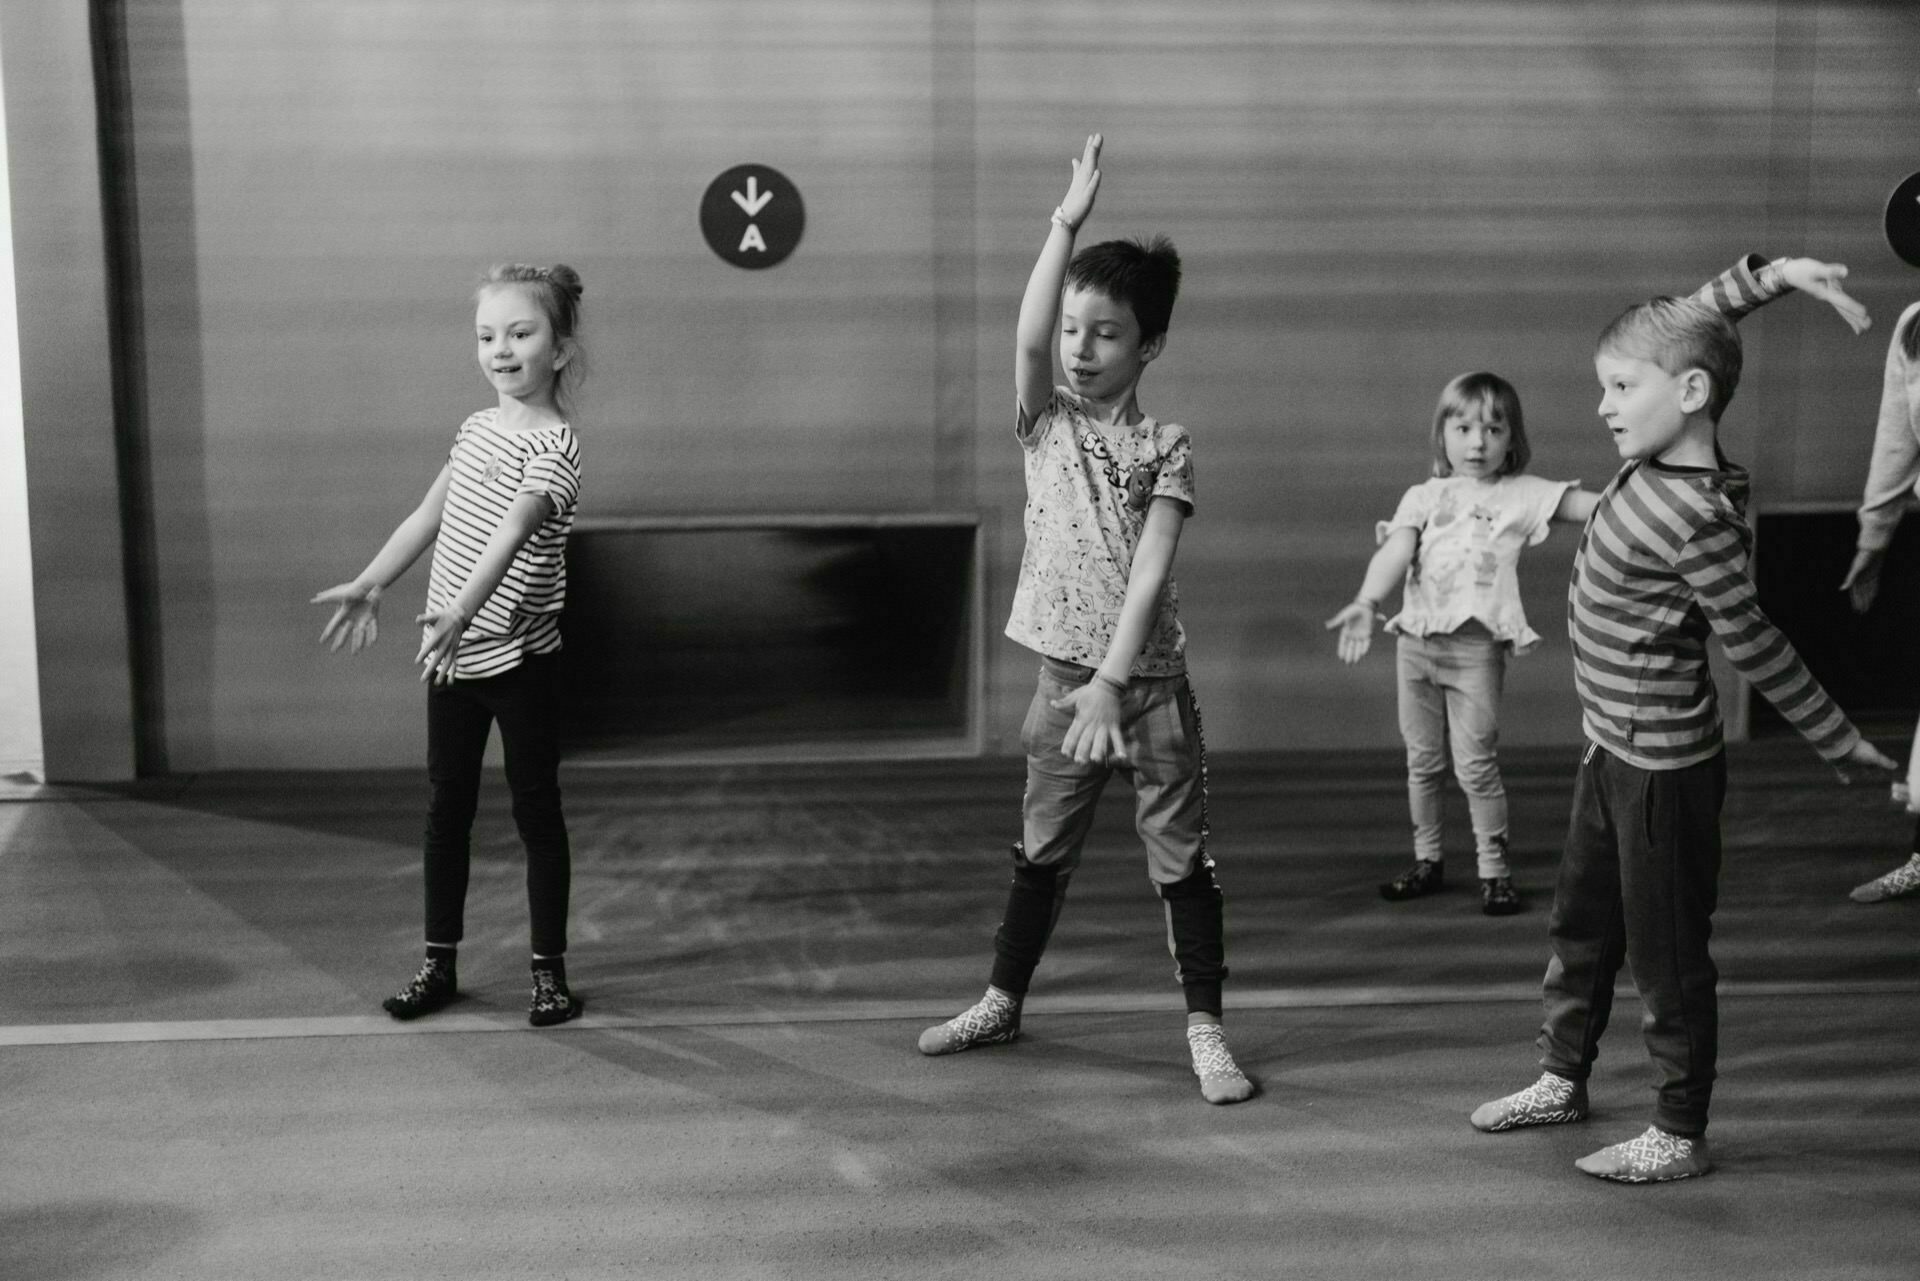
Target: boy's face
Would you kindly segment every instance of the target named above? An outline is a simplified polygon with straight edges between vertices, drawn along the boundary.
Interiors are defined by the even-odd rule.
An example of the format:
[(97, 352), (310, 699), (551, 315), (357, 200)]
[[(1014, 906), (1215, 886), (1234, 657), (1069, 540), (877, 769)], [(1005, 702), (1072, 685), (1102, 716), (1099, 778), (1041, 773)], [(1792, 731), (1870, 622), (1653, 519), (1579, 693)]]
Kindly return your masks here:
[(1605, 350), (1595, 357), (1596, 372), (1604, 392), (1598, 410), (1612, 434), (1620, 456), (1628, 460), (1658, 458), (1679, 443), (1692, 417), (1706, 407), (1709, 380), (1704, 371), (1695, 368), (1672, 375), (1650, 360)]
[(1443, 421), (1442, 432), (1447, 461), (1454, 475), (1482, 479), (1500, 476), (1512, 444), (1511, 432), (1505, 423), (1489, 417), (1483, 407), (1473, 406), (1460, 411), (1449, 412)]
[(1112, 400), (1130, 391), (1146, 366), (1163, 349), (1164, 333), (1142, 343), (1140, 326), (1131, 306), (1113, 299), (1100, 292), (1075, 286), (1067, 289), (1063, 295), (1060, 352), (1070, 389), (1081, 397), (1097, 401)]

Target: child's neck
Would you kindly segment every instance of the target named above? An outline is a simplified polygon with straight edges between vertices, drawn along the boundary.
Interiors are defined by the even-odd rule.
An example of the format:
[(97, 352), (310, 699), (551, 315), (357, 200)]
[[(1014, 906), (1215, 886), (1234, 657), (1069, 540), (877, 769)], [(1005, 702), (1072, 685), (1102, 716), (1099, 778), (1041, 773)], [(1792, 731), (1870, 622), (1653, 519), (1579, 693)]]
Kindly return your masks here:
[(1684, 467), (1715, 468), (1719, 463), (1717, 444), (1717, 424), (1703, 414), (1690, 418), (1676, 441), (1656, 456), (1655, 461), (1669, 466)]
[(1136, 392), (1138, 383), (1137, 379), (1117, 395), (1108, 399), (1081, 398), (1081, 410), (1095, 426), (1129, 428), (1143, 421), (1144, 415), (1138, 406)]
[(499, 397), (499, 412), (496, 422), (500, 429), (513, 432), (531, 431), (564, 424), (565, 420), (551, 394), (537, 399), (522, 399), (504, 394)]

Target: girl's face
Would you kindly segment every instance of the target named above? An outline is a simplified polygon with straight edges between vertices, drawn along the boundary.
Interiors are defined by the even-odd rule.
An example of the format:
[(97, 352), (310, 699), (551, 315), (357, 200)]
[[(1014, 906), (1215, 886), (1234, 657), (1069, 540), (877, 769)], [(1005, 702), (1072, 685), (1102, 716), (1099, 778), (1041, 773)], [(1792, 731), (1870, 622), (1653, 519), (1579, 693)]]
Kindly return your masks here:
[(1447, 460), (1454, 475), (1480, 479), (1494, 478), (1501, 474), (1511, 446), (1511, 432), (1505, 423), (1488, 417), (1483, 407), (1474, 407), (1463, 410), (1449, 412), (1441, 424)]
[(481, 294), (476, 313), (477, 357), (484, 374), (502, 396), (551, 406), (556, 375), (569, 357), (555, 340), (552, 326), (533, 291), (510, 284), (491, 287)]

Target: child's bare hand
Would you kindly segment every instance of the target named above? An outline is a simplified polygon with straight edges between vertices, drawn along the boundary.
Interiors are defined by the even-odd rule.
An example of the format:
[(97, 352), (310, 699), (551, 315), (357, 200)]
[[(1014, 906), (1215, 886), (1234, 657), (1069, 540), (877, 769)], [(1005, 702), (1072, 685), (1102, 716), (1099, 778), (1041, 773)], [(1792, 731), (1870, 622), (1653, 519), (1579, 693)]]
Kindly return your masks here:
[(1840, 591), (1847, 592), (1854, 612), (1862, 614), (1868, 611), (1876, 598), (1885, 557), (1884, 549), (1858, 548), (1848, 572), (1840, 587)]
[(336, 652), (344, 642), (350, 645), (350, 653), (356, 654), (377, 640), (378, 630), (377, 613), (380, 587), (353, 582), (339, 585), (316, 594), (309, 602), (315, 604), (334, 604), (336, 609), (324, 627), (320, 637), (321, 644), (329, 644), (330, 652)]
[(1067, 195), (1060, 203), (1059, 210), (1071, 227), (1077, 230), (1091, 213), (1101, 176), (1097, 164), (1103, 141), (1102, 135), (1096, 133), (1088, 137), (1082, 157), (1072, 162), (1073, 174)]
[(1826, 263), (1809, 258), (1796, 258), (1781, 262), (1780, 269), (1783, 279), (1791, 286), (1813, 297), (1823, 300), (1836, 310), (1857, 335), (1870, 327), (1871, 320), (1865, 307), (1845, 292), (1842, 283), (1849, 272), (1844, 264)]
[(1370, 649), (1375, 612), (1363, 602), (1356, 601), (1344, 607), (1324, 625), (1327, 630), (1339, 630), (1337, 653), (1343, 662), (1350, 664), (1358, 662)]
[(1835, 768), (1840, 775), (1843, 784), (1850, 785), (1864, 778), (1884, 779), (1887, 775), (1898, 773), (1899, 767), (1896, 762), (1863, 738), (1857, 742), (1848, 755), (1835, 763)]
[(450, 605), (439, 610), (431, 610), (418, 616), (415, 621), (423, 624), (423, 637), (420, 650), (415, 659), (423, 668), (420, 680), (439, 684), (450, 683), (463, 633), (469, 620), (457, 606)]
[(1061, 744), (1061, 753), (1081, 763), (1123, 764), (1127, 759), (1121, 724), (1121, 709), (1119, 697), (1097, 681), (1091, 681), (1059, 699), (1050, 700), (1050, 705), (1059, 710), (1073, 710), (1074, 718)]

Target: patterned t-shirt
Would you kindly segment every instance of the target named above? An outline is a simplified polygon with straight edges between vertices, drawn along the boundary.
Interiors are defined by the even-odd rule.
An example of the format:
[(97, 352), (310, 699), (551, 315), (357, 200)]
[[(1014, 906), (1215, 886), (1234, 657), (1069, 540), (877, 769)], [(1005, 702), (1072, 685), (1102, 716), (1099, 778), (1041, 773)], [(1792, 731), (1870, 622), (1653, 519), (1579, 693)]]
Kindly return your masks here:
[(478, 410), (460, 427), (450, 454), (451, 475), (429, 578), (427, 605), (429, 612), (449, 606), (468, 581), (490, 539), (518, 495), (529, 493), (547, 496), (554, 509), (516, 553), (502, 582), (480, 607), (466, 629), (453, 669), (456, 680), (499, 676), (530, 656), (561, 648), (559, 622), (566, 586), (565, 547), (575, 513), (581, 476), (577, 440), (566, 423), (524, 432), (505, 431), (497, 426), (498, 408)]
[[(1016, 434), (1025, 449), (1026, 544), (1006, 635), (1045, 656), (1096, 668), (1104, 661), (1120, 618), (1133, 561), (1152, 498), (1163, 495), (1180, 501), (1191, 515), (1195, 493), (1190, 440), (1185, 428), (1146, 417), (1130, 428), (1096, 427), (1071, 391), (1057, 387), (1042, 413), (1028, 425), (1016, 407)], [(1177, 616), (1177, 588), (1169, 576), (1132, 674), (1165, 677), (1185, 673), (1184, 633)]]
[(1378, 524), (1379, 542), (1397, 528), (1412, 528), (1419, 537), (1415, 556), (1406, 573), (1401, 612), (1385, 624), (1388, 631), (1413, 636), (1443, 635), (1471, 620), (1479, 620), (1498, 641), (1508, 642), (1517, 656), (1538, 646), (1542, 638), (1527, 624), (1519, 592), (1517, 565), (1521, 549), (1543, 542), (1552, 529), (1550, 523), (1566, 491), (1578, 484), (1519, 474), (1484, 480), (1461, 476), (1431, 479), (1406, 491), (1392, 519)]

